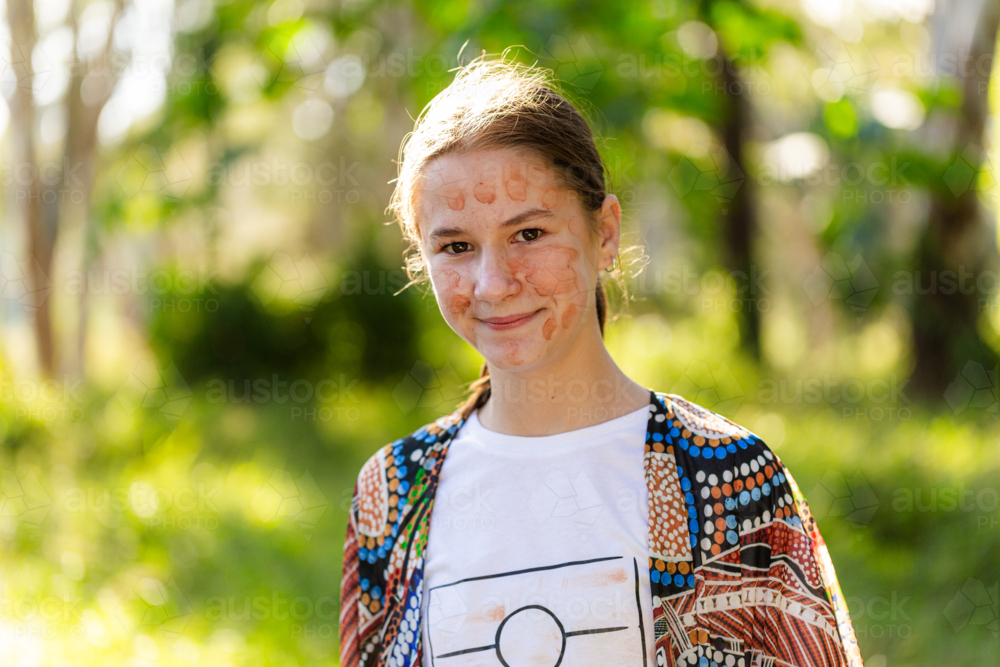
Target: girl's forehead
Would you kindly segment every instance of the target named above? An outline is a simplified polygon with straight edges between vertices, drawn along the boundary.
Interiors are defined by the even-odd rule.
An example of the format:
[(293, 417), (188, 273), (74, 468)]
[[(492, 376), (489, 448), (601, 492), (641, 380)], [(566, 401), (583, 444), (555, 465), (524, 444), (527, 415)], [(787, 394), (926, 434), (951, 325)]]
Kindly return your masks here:
[(530, 179), (540, 183), (550, 183), (555, 179), (552, 170), (537, 156), (525, 150), (505, 149), (480, 150), (447, 154), (431, 161), (425, 170), (425, 187), (432, 188), (436, 185), (451, 183), (467, 185), (474, 181), (473, 185), (483, 182), (491, 182), (495, 183), (509, 179), (520, 180)]
[(472, 213), (487, 213), (495, 209), (527, 206), (531, 202), (551, 210), (570, 193), (557, 180), (553, 170), (538, 157), (528, 152), (509, 149), (474, 151), (444, 155), (429, 162), (422, 171), (414, 190), (414, 201), (422, 221), (429, 223), (442, 217), (466, 216)]

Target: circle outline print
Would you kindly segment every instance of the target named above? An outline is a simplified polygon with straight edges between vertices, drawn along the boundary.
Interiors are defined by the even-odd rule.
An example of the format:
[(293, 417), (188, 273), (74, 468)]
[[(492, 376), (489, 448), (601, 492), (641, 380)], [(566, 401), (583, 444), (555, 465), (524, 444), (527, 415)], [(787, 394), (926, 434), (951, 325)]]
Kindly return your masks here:
[(504, 667), (512, 667), (506, 661), (502, 654), (500, 642), (502, 632), (504, 627), (508, 621), (520, 612), (532, 609), (537, 609), (542, 611), (549, 615), (554, 621), (560, 632), (561, 642), (558, 659), (552, 667), (559, 667), (565, 654), (567, 639), (567, 635), (563, 625), (555, 614), (544, 606), (538, 605), (526, 605), (515, 610), (506, 616), (501, 622), (497, 628), (495, 639), (495, 650), (497, 658)]

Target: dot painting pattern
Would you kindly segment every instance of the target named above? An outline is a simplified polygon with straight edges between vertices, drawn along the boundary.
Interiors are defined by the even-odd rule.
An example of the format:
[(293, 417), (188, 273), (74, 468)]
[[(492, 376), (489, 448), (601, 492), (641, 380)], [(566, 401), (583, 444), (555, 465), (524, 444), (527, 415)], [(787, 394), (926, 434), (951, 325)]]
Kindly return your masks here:
[(358, 529), (359, 533), (366, 536), (377, 537), (387, 523), (388, 507), (388, 493), (387, 484), (384, 476), (385, 468), (381, 450), (368, 461), (359, 474), (358, 489)]
[[(758, 665), (835, 666), (863, 667), (850, 617), (825, 545), (806, 502), (786, 467), (754, 433), (680, 396), (652, 391), (643, 460), (649, 500), (649, 571), (655, 639), (655, 656), (657, 667), (750, 667)], [(355, 489), (345, 543), (341, 599), (341, 664), (346, 667), (422, 665), (420, 616), (424, 560), (432, 508), (440, 470), (450, 441), (469, 415), (456, 411), (378, 450), (361, 469)]]
[(691, 550), (687, 535), (687, 509), (681, 489), (677, 483), (676, 463), (671, 446), (666, 446), (661, 442), (647, 443), (645, 457), (646, 481), (649, 493), (649, 534), (651, 555), (662, 561), (678, 561), (691, 563)]

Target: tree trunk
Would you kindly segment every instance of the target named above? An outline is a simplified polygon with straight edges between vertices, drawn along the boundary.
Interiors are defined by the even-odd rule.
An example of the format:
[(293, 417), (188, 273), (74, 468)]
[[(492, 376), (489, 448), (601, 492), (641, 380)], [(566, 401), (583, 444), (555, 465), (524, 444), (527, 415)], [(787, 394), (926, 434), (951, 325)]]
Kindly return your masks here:
[[(80, 193), (78, 201), (66, 206), (62, 212), (61, 221), (64, 229), (69, 226), (67, 218), (73, 217), (73, 224), (80, 227), (80, 268), (82, 275), (82, 288), (78, 296), (78, 314), (72, 373), (79, 378), (86, 375), (85, 357), (89, 304), (89, 271), (97, 254), (90, 209), (93, 195), (95, 162), (97, 158), (97, 127), (100, 114), (110, 97), (117, 82), (120, 65), (112, 64), (113, 33), (123, 9), (123, 0), (116, 0), (108, 34), (100, 52), (92, 61), (81, 62), (75, 50), (73, 58), (73, 71), (66, 95), (67, 117), (67, 130), (64, 148), (65, 164), (68, 168), (62, 175), (61, 187), (64, 193), (70, 190)], [(81, 90), (85, 79), (95, 69), (101, 72), (97, 80), (105, 83), (102, 91), (91, 91), (90, 104), (85, 104)], [(70, 26), (76, 35), (78, 31), (79, 3), (73, 3), (70, 14)]]
[(932, 194), (927, 225), (917, 247), (914, 265), (916, 273), (912, 282), (916, 287), (911, 304), (914, 363), (911, 379), (913, 394), (929, 400), (940, 401), (945, 391), (969, 362), (981, 363), (990, 370), (997, 364), (997, 355), (979, 333), (978, 323), (988, 295), (973, 289), (953, 289), (941, 287), (950, 276), (958, 280), (965, 273), (973, 282), (985, 270), (996, 269), (997, 243), (983, 223), (984, 212), (979, 202), (975, 179), (984, 159), (983, 140), (989, 111), (987, 94), (1000, 19), (1000, 0), (985, 0), (965, 63), (958, 73), (964, 97), (955, 122), (951, 153), (954, 159), (943, 179), (945, 183)]
[(18, 162), (18, 172), (28, 176), (27, 183), (15, 183), (15, 197), (19, 199), (28, 237), (28, 273), (33, 302), (34, 325), (40, 374), (49, 379), (55, 375), (56, 362), (53, 341), (49, 294), (53, 245), (52, 236), (45, 224), (42, 207), (43, 190), (39, 178), (35, 148), (35, 133), (34, 74), (31, 57), (37, 42), (33, 0), (8, 0), (7, 13), (11, 37), (11, 63), (16, 79), (11, 115), (15, 158)]
[(750, 106), (746, 82), (741, 79), (734, 63), (720, 43), (719, 51), (723, 64), (722, 82), (727, 103), (726, 117), (721, 129), (723, 143), (731, 161), (728, 179), (742, 178), (722, 216), (725, 256), (725, 260), (738, 288), (745, 288), (744, 292), (734, 295), (739, 304), (741, 343), (756, 361), (761, 359), (761, 332), (760, 302), (763, 295), (758, 293), (758, 267), (754, 264), (753, 243), (757, 235), (757, 219), (751, 180), (742, 177), (746, 172), (742, 148), (745, 131), (750, 122)]

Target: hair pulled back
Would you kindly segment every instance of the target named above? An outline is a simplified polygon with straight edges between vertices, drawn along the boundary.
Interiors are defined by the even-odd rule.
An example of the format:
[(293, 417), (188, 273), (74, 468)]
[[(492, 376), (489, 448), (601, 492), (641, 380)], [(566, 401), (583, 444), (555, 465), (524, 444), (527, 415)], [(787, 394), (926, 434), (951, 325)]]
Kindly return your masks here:
[[(523, 65), (507, 58), (507, 51), (497, 60), (484, 55), (459, 68), (453, 82), (427, 105), (401, 147), (396, 188), (389, 206), (410, 245), (406, 258), (406, 269), (411, 285), (426, 280), (426, 263), (422, 252), (416, 198), (418, 186), (428, 163), (444, 155), (480, 150), (525, 149), (551, 167), (558, 181), (575, 193), (586, 211), (593, 212), (600, 208), (607, 194), (605, 166), (587, 120), (559, 89), (551, 71), (541, 67)], [(479, 378), (470, 384), (468, 398), (459, 405), (464, 417), (486, 402), (490, 393), (489, 367), (484, 361)], [(598, 275), (596, 290), (596, 311), (602, 336), (607, 316), (608, 300), (604, 285)], [(597, 217), (587, 216), (591, 231), (596, 235), (598, 230)]]

